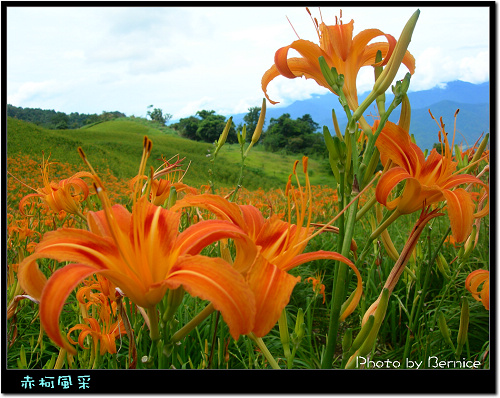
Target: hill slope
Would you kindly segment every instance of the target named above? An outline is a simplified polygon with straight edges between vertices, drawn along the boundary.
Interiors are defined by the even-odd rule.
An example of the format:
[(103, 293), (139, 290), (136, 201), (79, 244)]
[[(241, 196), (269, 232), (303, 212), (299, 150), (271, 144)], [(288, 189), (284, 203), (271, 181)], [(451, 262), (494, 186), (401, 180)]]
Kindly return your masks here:
[[(49, 130), (24, 121), (7, 118), (7, 155), (12, 156), (18, 153), (27, 154), (40, 163), (43, 150), (46, 156), (51, 155), (51, 160), (65, 162), (78, 166), (82, 170), (87, 170), (77, 151), (79, 145), (83, 149), (94, 168), (101, 170), (108, 168), (118, 178), (128, 180), (137, 174), (142, 152), (143, 138), (145, 134), (153, 140), (153, 149), (148, 164), (155, 168), (161, 165), (161, 157), (169, 158), (178, 154), (185, 159), (182, 166), (190, 168), (183, 181), (191, 186), (199, 187), (208, 183), (208, 171), (212, 166), (209, 155), (213, 150), (213, 145), (170, 135), (133, 121), (124, 121), (120, 120), (104, 122), (91, 127), (71, 130)], [(260, 189), (285, 188), (287, 178), (297, 157), (285, 156), (264, 152), (257, 147), (250, 154), (247, 160), (243, 183), (244, 187), (251, 189)], [(239, 162), (239, 146), (226, 144), (217, 158), (214, 169), (217, 186), (233, 187), (238, 179), (240, 169)], [(331, 182), (329, 176), (323, 172), (320, 162), (310, 159), (311, 180), (315, 184), (327, 184)]]

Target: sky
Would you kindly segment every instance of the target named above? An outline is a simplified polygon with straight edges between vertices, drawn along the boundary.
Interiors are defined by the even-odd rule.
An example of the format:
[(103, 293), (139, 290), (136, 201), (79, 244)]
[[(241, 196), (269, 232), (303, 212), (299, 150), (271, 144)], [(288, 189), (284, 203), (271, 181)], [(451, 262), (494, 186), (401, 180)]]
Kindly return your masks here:
[[(190, 116), (203, 109), (227, 116), (245, 112), (251, 107), (260, 107), (264, 96), (261, 87), (261, 76), (273, 65), (275, 51), (292, 43), (297, 37), (319, 43), (313, 23), (303, 6), (269, 7), (246, 6), (208, 7), (127, 7), (121, 2), (117, 7), (74, 6), (40, 7), (7, 7), (7, 61), (7, 102), (15, 106), (56, 110), (67, 113), (75, 112), (88, 114), (119, 110), (129, 116), (146, 116), (149, 104), (172, 115), (172, 120)], [(416, 59), (416, 71), (411, 81), (410, 91), (426, 90), (456, 80), (474, 83), (489, 81), (490, 51), (489, 7), (459, 7), (456, 2), (449, 2), (455, 7), (422, 7), (409, 49)], [(397, 38), (416, 7), (355, 7), (342, 7), (340, 2), (338, 7), (311, 7), (310, 11), (318, 20), (332, 26), (341, 11), (344, 24), (354, 19), (354, 35), (365, 29), (376, 28)], [(280, 76), (270, 83), (267, 93), (282, 106), (328, 92), (310, 79), (288, 79)], [(365, 67), (360, 70), (357, 82), (359, 93), (369, 91), (373, 83), (373, 67)], [(402, 78), (407, 70), (402, 66), (396, 78)], [(373, 41), (386, 41), (383, 36)]]

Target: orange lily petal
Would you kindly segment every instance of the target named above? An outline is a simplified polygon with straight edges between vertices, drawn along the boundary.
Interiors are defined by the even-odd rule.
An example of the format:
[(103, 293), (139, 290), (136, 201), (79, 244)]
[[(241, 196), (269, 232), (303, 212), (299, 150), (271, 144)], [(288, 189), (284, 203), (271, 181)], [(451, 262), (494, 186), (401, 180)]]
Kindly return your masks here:
[(264, 74), (261, 80), (261, 86), (262, 90), (264, 93), (266, 98), (270, 103), (274, 105), (279, 103), (279, 101), (275, 101), (271, 100), (267, 93), (267, 88), (269, 84), (272, 80), (278, 76), (280, 76), (280, 73), (277, 68), (276, 65), (273, 64)]
[(43, 289), (47, 283), (47, 279), (43, 272), (39, 268), (36, 259), (45, 256), (33, 254), (25, 259), (19, 264), (18, 271), (18, 280), (22, 288), (26, 293), (34, 298), (38, 301), (40, 301), (42, 294)]
[(225, 239), (229, 238), (234, 239), (241, 239), (249, 241), (248, 237), (242, 229), (228, 221), (220, 220), (206, 220), (190, 226), (178, 236), (176, 243), (176, 250), (181, 254), (199, 254), (203, 248), (212, 243), (221, 239)]
[(224, 198), (218, 195), (208, 194), (204, 194), (200, 195), (189, 195), (178, 201), (177, 201), (175, 205), (171, 207), (170, 211), (179, 211), (181, 208), (193, 206), (205, 209), (209, 211), (221, 219), (230, 221), (240, 227), (245, 224), (243, 216), (239, 206), (236, 203), (230, 202)]
[[(489, 271), (485, 270), (477, 270), (470, 273), (467, 277), (465, 283), (466, 288), (472, 295), (475, 300), (481, 301), (485, 309), (489, 310)], [(483, 284), (482, 290), (478, 292), (478, 289), (481, 284)]]
[(354, 21), (352, 20), (346, 24), (337, 24), (329, 26), (323, 23), (319, 25), (322, 35), (321, 46), (328, 51), (331, 58), (334, 50), (335, 55), (345, 62), (351, 50), (351, 47), (353, 43), (353, 27)]
[(447, 203), (448, 212), (452, 233), (453, 236), (457, 242), (463, 242), (471, 234), (473, 226), (474, 216), (474, 204), (468, 192), (461, 188), (459, 188), (453, 191), (443, 190), (442, 192), (446, 199)]
[[(93, 233), (101, 236), (105, 236), (112, 237), (106, 217), (104, 210), (95, 212), (89, 211), (87, 215), (87, 219), (89, 230)], [(121, 230), (126, 231), (130, 231), (131, 214), (124, 206), (120, 205), (115, 205), (111, 207), (113, 216)]]
[(385, 206), (390, 210), (392, 210), (396, 207), (399, 202), (400, 198), (397, 198), (389, 203), (388, 200), (390, 193), (398, 183), (406, 179), (411, 178), (410, 174), (404, 169), (400, 167), (396, 167), (389, 170), (381, 176), (376, 188), (376, 198), (378, 202)]
[[(424, 161), (423, 154), (417, 153), (422, 151), (417, 147), (418, 151), (416, 149), (411, 143), (408, 133), (397, 125), (391, 122), (386, 122), (385, 126), (378, 137), (375, 145), (376, 145), (379, 150), (382, 164), (385, 165), (389, 157), (394, 163), (403, 168), (410, 174), (414, 175), (418, 172), (417, 164)], [(375, 132), (379, 125), (379, 121), (375, 121), (371, 131)]]
[(290, 296), (296, 283), (300, 281), (300, 277), (295, 277), (280, 269), (276, 266), (270, 263), (263, 257), (259, 256), (252, 268), (247, 280), (256, 298), (256, 305), (255, 324), (252, 330), (256, 337), (262, 337), (268, 334), (278, 320), (282, 311), (289, 302)]
[(67, 298), (72, 291), (83, 279), (96, 272), (95, 268), (82, 264), (70, 264), (56, 271), (47, 282), (43, 291), (40, 303), (40, 319), (46, 333), (55, 343), (64, 348), (71, 354), (76, 355), (76, 350), (62, 335), (59, 328), (59, 317), (65, 302)]
[(201, 256), (185, 256), (177, 262), (168, 278), (164, 283), (171, 289), (175, 289), (181, 285), (190, 295), (199, 297), (202, 299), (211, 301), (215, 309), (219, 310), (230, 329), (231, 335), (236, 341), (241, 334), (247, 334), (252, 330), (255, 311), (255, 299), (249, 287), (240, 273), (232, 268), (228, 263), (219, 258), (212, 258)]

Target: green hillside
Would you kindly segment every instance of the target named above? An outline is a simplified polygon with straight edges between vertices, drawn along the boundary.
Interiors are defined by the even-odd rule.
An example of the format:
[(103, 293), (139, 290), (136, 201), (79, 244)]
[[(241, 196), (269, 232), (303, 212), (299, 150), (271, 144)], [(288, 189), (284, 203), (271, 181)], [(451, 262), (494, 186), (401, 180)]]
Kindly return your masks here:
[[(209, 154), (215, 149), (212, 144), (197, 142), (162, 132), (151, 126), (131, 120), (117, 120), (100, 123), (90, 127), (70, 130), (50, 130), (17, 119), (7, 118), (7, 155), (12, 156), (18, 153), (27, 154), (37, 161), (42, 160), (42, 150), (54, 161), (66, 162), (77, 166), (82, 170), (87, 170), (77, 152), (79, 145), (83, 149), (94, 168), (103, 170), (109, 168), (114, 175), (121, 179), (129, 179), (136, 175), (142, 153), (143, 136), (147, 135), (153, 142), (153, 149), (148, 164), (156, 168), (161, 164), (161, 157), (169, 158), (178, 154), (185, 158), (184, 163), (185, 168), (191, 162), (183, 182), (196, 187), (208, 183), (208, 171), (211, 165)], [(284, 188), (288, 175), (297, 156), (284, 156), (263, 151), (257, 147), (252, 150), (246, 163), (243, 185), (249, 189), (258, 189)], [(239, 145), (226, 145), (219, 153), (215, 166), (216, 183), (220, 186), (231, 187), (235, 185), (239, 174)], [(319, 162), (311, 159), (310, 164), (311, 180), (313, 184), (330, 184), (331, 180)]]

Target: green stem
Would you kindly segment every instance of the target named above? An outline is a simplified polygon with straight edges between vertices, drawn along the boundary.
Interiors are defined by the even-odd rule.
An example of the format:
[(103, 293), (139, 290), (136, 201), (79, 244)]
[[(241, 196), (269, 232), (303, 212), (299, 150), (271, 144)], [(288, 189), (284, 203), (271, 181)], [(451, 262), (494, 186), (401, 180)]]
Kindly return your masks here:
[(185, 325), (172, 336), (171, 341), (173, 344), (181, 340), (193, 330), (197, 326), (211, 314), (216, 310), (210, 302), (200, 313), (199, 313), (193, 318)]
[(150, 337), (152, 341), (150, 348), (149, 357), (149, 361), (151, 361), (151, 366), (153, 366), (154, 360), (154, 353), (156, 349), (157, 359), (158, 360), (157, 364), (159, 367), (161, 358), (160, 341), (159, 320), (158, 313), (155, 305), (153, 307), (146, 309), (150, 324)]
[(397, 207), (391, 215), (384, 221), (379, 225), (375, 231), (371, 234), (369, 238), (370, 242), (377, 238), (390, 224), (392, 224), (401, 214)]
[[(337, 334), (338, 326), (338, 316), (334, 316), (335, 312), (340, 313), (340, 306), (337, 302), (341, 301), (340, 292), (341, 289), (336, 289), (339, 284), (340, 274), (344, 274), (346, 270), (346, 265), (339, 261), (336, 266), (336, 270), (332, 287), (332, 291), (334, 295), (331, 305), (328, 333), (325, 353), (322, 359), (321, 366), (324, 370), (330, 368), (333, 360), (333, 356), (336, 343), (336, 338), (331, 337), (333, 333)], [(340, 253), (342, 249), (345, 233), (345, 213), (342, 213), (339, 219), (339, 234), (337, 249)], [(344, 208), (345, 203), (345, 173), (344, 171), (340, 173), (339, 190), (339, 200)]]
[(357, 213), (356, 217), (356, 221), (358, 221), (372, 208), (375, 203), (377, 203), (377, 200), (375, 195), (373, 195), (362, 207)]
[[(337, 342), (337, 336), (340, 323), (339, 319), (341, 308), (345, 298), (345, 290), (347, 271), (347, 265), (338, 261), (337, 272), (335, 277), (334, 296), (332, 301), (326, 349), (321, 365), (322, 369), (328, 369), (332, 367), (334, 353)], [(347, 256), (350, 250), (350, 243), (354, 232), (354, 228), (356, 217), (356, 212), (359, 199), (357, 199), (349, 209), (344, 236), (341, 254)]]
[(259, 348), (266, 358), (273, 369), (281, 369), (274, 358), (269, 351), (267, 347), (263, 341), (261, 337), (257, 337), (251, 332), (248, 336)]
[(159, 326), (159, 320), (157, 311), (155, 306), (147, 309), (147, 313), (150, 323), (150, 336), (152, 341), (155, 342), (159, 340), (160, 339)]
[(244, 174), (243, 174), (245, 166), (245, 162), (248, 152), (253, 145), (252, 141), (244, 154), (243, 150), (244, 146), (244, 140), (240, 147), (241, 161), (240, 172), (236, 187), (230, 199), (231, 202), (234, 202), (236, 197), (237, 193), (241, 187), (242, 182), (243, 180)]
[(372, 242), (393, 222), (402, 214), (396, 208), (392, 214), (387, 213), (381, 223), (377, 228), (370, 236), (367, 241), (364, 248), (361, 252), (360, 256), (356, 262), (356, 265), (361, 264), (369, 251), (371, 247)]

